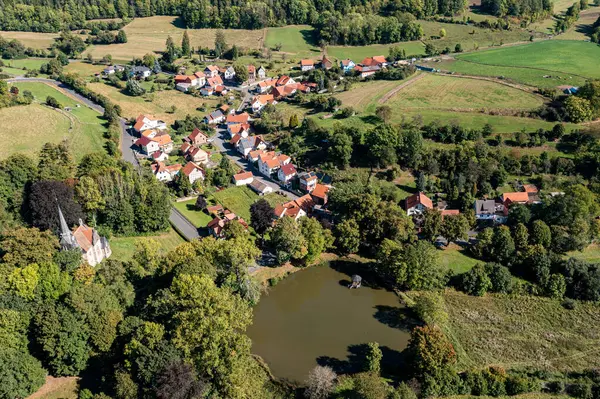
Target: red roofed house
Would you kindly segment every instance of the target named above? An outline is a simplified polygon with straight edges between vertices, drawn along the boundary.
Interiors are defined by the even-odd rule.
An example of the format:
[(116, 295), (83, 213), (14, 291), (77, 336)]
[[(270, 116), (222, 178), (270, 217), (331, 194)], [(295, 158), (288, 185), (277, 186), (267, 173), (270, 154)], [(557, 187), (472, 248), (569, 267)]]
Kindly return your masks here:
[(314, 61), (309, 59), (302, 59), (300, 62), (300, 66), (302, 71), (308, 71), (314, 69)]
[(510, 201), (510, 203), (514, 203), (525, 204), (530, 201), (529, 200), (529, 196), (527, 192), (511, 192), (507, 193), (503, 193), (500, 198), (502, 202), (507, 206), (506, 202)]
[(250, 125), (247, 123), (233, 123), (235, 124), (230, 124), (227, 126), (227, 130), (230, 135), (232, 138), (236, 135), (240, 135), (243, 139), (244, 138), (248, 137), (249, 133)]
[(293, 164), (289, 163), (284, 165), (283, 165), (279, 168), (278, 173), (278, 180), (283, 183), (286, 184), (290, 182), (297, 174), (296, 168), (295, 168)]
[(422, 192), (418, 192), (410, 196), (405, 200), (406, 204), (406, 211), (409, 216), (416, 215), (420, 215), (427, 209), (433, 209), (433, 204), (431, 200)]
[(294, 94), (297, 90), (297, 85), (295, 84), (289, 84), (291, 85), (278, 86), (274, 88), (273, 88), (272, 92), (273, 98), (278, 99), (285, 98)]
[(252, 172), (242, 172), (244, 173), (239, 173), (234, 175), (233, 177), (233, 181), (236, 186), (241, 186), (251, 184), (254, 178)]
[(256, 67), (253, 65), (251, 64), (247, 66), (248, 76), (248, 80), (252, 82), (252, 81), (256, 80)]
[(446, 216), (455, 216), (460, 215), (460, 211), (456, 209), (445, 209), (441, 211), (442, 219)]
[(217, 76), (218, 76), (219, 72), (219, 70), (218, 66), (212, 65), (208, 65), (203, 71), (205, 75), (206, 76), (210, 78)]
[(256, 86), (256, 90), (260, 93), (265, 93), (274, 86), (276, 85), (277, 81), (276, 79), (268, 79), (270, 80), (266, 80), (259, 82)]
[(227, 125), (233, 124), (248, 123), (250, 118), (250, 115), (246, 112), (239, 114), (231, 114), (227, 116), (226, 121)]
[(536, 185), (532, 184), (524, 184), (523, 187), (524, 191), (528, 193), (538, 193), (539, 191), (539, 190)]
[(277, 219), (281, 219), (285, 216), (292, 217), (295, 221), (304, 216), (306, 216), (306, 212), (294, 201), (290, 201), (290, 202), (276, 206), (274, 210), (274, 214)]
[(291, 162), (291, 158), (286, 155), (277, 155), (276, 156), (274, 152), (270, 152), (259, 155), (258, 163), (259, 171), (264, 175), (269, 177), (278, 170), (283, 165), (289, 164)]
[(309, 192), (313, 191), (318, 181), (318, 179), (315, 173), (313, 172), (306, 172), (299, 174), (299, 187), (302, 191)]
[(258, 95), (254, 97), (252, 101), (251, 106), (253, 112), (256, 113), (260, 112), (267, 104), (272, 104), (276, 103), (276, 102), (273, 95), (271, 94), (268, 94), (264, 95)]
[(373, 66), (386, 67), (387, 65), (387, 61), (385, 57), (383, 56), (376, 56), (372, 57), (368, 57), (364, 59), (361, 63), (361, 65), (366, 66)]
[(192, 133), (188, 136), (184, 140), (192, 145), (196, 146), (200, 146), (208, 143), (208, 137), (202, 132), (197, 128), (195, 128)]
[[(197, 163), (204, 164), (208, 163), (209, 157), (208, 153), (200, 148), (194, 146), (190, 146), (187, 150), (188, 151), (184, 153), (186, 160)], [(183, 149), (182, 147), (182, 151), (183, 153)]]
[(158, 161), (151, 164), (151, 169), (156, 178), (160, 181), (164, 182), (168, 182), (172, 181), (182, 167), (180, 164), (166, 166), (163, 162)]
[(319, 64), (319, 67), (322, 69), (328, 70), (332, 68), (333, 66), (333, 62), (328, 59), (324, 54)]
[(159, 146), (158, 142), (155, 141), (145, 136), (143, 136), (136, 140), (134, 144), (140, 148), (142, 152), (148, 155), (155, 153), (155, 152), (160, 150), (160, 146)]
[(161, 130), (167, 130), (167, 125), (164, 121), (151, 119), (151, 118), (145, 115), (139, 115), (133, 127), (133, 128), (138, 134), (146, 130), (154, 129)]
[(279, 78), (276, 82), (276, 86), (282, 86), (290, 84), (295, 84), (296, 82), (290, 77), (286, 75), (283, 75), (279, 77)]
[(191, 184), (200, 179), (200, 180), (204, 180), (205, 176), (204, 170), (193, 162), (189, 162), (181, 169), (180, 173), (182, 173), (188, 177)]
[(314, 202), (319, 205), (324, 205), (327, 203), (328, 199), (328, 195), (327, 195), (330, 188), (328, 186), (321, 184), (316, 183), (315, 187), (310, 194)]

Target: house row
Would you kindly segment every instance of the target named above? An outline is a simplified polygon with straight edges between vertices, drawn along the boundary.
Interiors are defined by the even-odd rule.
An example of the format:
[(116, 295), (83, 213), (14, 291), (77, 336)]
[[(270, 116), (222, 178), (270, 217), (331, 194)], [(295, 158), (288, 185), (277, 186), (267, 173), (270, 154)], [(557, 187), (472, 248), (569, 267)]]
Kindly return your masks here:
[(151, 171), (159, 181), (166, 182), (171, 182), (177, 175), (181, 173), (188, 177), (191, 185), (198, 180), (204, 180), (206, 173), (201, 167), (193, 162), (188, 162), (183, 168), (181, 164), (167, 165), (160, 161), (156, 161), (151, 164)]
[(316, 62), (311, 59), (302, 59), (300, 62), (300, 68), (303, 72), (312, 70), (316, 68), (321, 69), (328, 70), (333, 67), (333, 62), (324, 55), (320, 61)]
[(328, 185), (317, 184), (314, 191), (295, 200), (290, 201), (280, 205), (277, 205), (274, 210), (274, 215), (277, 220), (285, 216), (291, 217), (297, 220), (302, 217), (309, 215), (321, 209), (327, 202), (327, 194), (330, 188)]
[(140, 132), (140, 138), (136, 140), (134, 144), (139, 148), (141, 153), (156, 160), (156, 159), (160, 159), (164, 160), (173, 150), (173, 142), (171, 137), (166, 130), (158, 129), (148, 129)]
[(353, 70), (357, 72), (361, 78), (365, 78), (369, 76), (373, 75), (377, 72), (387, 67), (388, 64), (386, 58), (383, 56), (366, 57), (362, 62), (354, 66)]

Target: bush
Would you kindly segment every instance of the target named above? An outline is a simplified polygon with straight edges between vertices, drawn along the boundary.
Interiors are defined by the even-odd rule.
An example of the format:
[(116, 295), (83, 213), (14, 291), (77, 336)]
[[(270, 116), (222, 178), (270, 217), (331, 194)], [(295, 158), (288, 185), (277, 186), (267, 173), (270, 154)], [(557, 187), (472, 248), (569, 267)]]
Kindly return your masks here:
[(59, 103), (57, 99), (51, 96), (48, 96), (46, 99), (45, 103), (49, 106), (57, 109), (61, 109), (63, 108), (61, 104)]
[(512, 396), (537, 390), (534, 382), (526, 378), (522, 377), (514, 376), (509, 376), (506, 381), (506, 393)]
[(568, 386), (567, 389), (567, 393), (571, 396), (575, 398), (582, 399), (593, 399), (592, 385), (588, 383), (576, 383)]
[(547, 383), (545, 387), (544, 391), (551, 393), (558, 394), (563, 392), (565, 388), (564, 383), (561, 381), (556, 380), (558, 381), (552, 381)]
[(574, 300), (570, 299), (566, 299), (561, 303), (562, 307), (568, 310), (574, 310), (576, 306), (576, 302)]

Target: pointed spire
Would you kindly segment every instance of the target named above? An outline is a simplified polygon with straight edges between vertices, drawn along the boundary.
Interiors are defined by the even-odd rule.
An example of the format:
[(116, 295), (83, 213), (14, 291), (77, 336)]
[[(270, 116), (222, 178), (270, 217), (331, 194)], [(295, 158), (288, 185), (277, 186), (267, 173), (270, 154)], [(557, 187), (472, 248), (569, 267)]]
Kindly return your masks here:
[(75, 239), (65, 219), (57, 199), (56, 199), (58, 210), (61, 230), (60, 235), (60, 243), (63, 249), (71, 249), (77, 246)]
[(63, 236), (71, 232), (66, 221), (63, 214), (59, 204), (58, 205), (58, 200), (56, 200), (58, 209), (60, 223), (61, 231), (61, 236)]

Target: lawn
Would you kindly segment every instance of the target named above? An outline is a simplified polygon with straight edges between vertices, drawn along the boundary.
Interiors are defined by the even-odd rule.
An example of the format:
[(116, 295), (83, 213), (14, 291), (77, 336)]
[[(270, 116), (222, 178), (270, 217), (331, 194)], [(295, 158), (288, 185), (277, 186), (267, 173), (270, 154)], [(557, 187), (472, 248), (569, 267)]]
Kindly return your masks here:
[[(84, 54), (91, 53), (94, 58), (100, 58), (107, 54), (112, 55), (114, 60), (130, 60), (135, 57), (141, 58), (145, 54), (153, 52), (158, 53), (165, 50), (167, 37), (171, 36), (176, 44), (180, 45), (184, 30), (178, 17), (164, 16), (156, 16), (145, 18), (136, 18), (124, 28), (128, 38), (128, 42), (123, 44), (97, 45), (89, 47)], [(244, 30), (224, 29), (225, 39), (229, 45), (235, 44), (239, 47), (248, 48), (262, 48), (263, 30)], [(191, 44), (193, 48), (204, 47), (213, 48), (216, 29), (187, 29)]]
[(84, 77), (88, 76), (92, 76), (98, 73), (101, 73), (106, 66), (101, 64), (94, 65), (87, 62), (77, 61), (76, 62), (72, 62), (64, 68), (64, 71), (68, 73), (76, 73)]
[(165, 233), (152, 236), (120, 237), (114, 237), (109, 240), (112, 252), (111, 258), (123, 261), (127, 261), (130, 260), (135, 252), (137, 243), (152, 240), (156, 242), (160, 249), (161, 253), (166, 253), (172, 250), (179, 245), (186, 241), (173, 229), (169, 227), (169, 231)]
[[(578, 302), (574, 310), (563, 309), (560, 301), (534, 296), (512, 296), (496, 294), (488, 294), (483, 297), (470, 296), (447, 289), (443, 296), (449, 316), (447, 324), (442, 326), (454, 345), (458, 355), (459, 369), (480, 368), (490, 365), (498, 365), (507, 368), (518, 367), (522, 368), (527, 367), (544, 368), (564, 371), (589, 369), (600, 366), (600, 359), (598, 355), (600, 340), (600, 307), (592, 303)], [(409, 297), (417, 294), (409, 292)]]
[(567, 83), (570, 77), (577, 77), (581, 79), (590, 78), (600, 78), (600, 71), (597, 67), (597, 61), (600, 56), (600, 47), (595, 44), (581, 41), (557, 40), (547, 40), (524, 45), (507, 47), (478, 52), (459, 55), (457, 59), (471, 63), (480, 68), (474, 68), (474, 72), (481, 68), (482, 74), (491, 74), (490, 67), (511, 67), (493, 72), (496, 76), (501, 74), (514, 80), (532, 84), (528, 78), (533, 70), (543, 77), (545, 75), (557, 75)]
[(600, 246), (597, 244), (591, 244), (586, 248), (582, 251), (577, 251), (569, 252), (567, 256), (593, 263), (600, 263)]
[[(28, 90), (32, 92), (36, 101), (31, 105), (6, 108), (0, 110), (0, 119), (3, 123), (4, 128), (0, 134), (5, 145), (2, 155), (4, 157), (16, 152), (21, 152), (34, 156), (38, 153), (44, 143), (49, 142), (57, 143), (65, 139), (69, 141), (75, 159), (79, 159), (87, 153), (99, 151), (103, 151), (105, 126), (100, 114), (84, 105), (76, 108), (77, 101), (54, 88), (46, 84), (34, 82), (23, 82), (15, 84), (21, 91)], [(53, 96), (64, 106), (73, 108), (70, 112), (51, 109), (42, 105), (47, 96)]]
[[(180, 92), (176, 90), (164, 90), (153, 93), (153, 101), (148, 101), (143, 97), (137, 97), (126, 95), (120, 90), (113, 86), (101, 82), (99, 83), (91, 83), (87, 86), (93, 91), (107, 96), (122, 108), (124, 117), (129, 118), (134, 118), (141, 114), (149, 114), (170, 124), (177, 119), (182, 119), (189, 114), (197, 114), (196, 109), (204, 103), (207, 108), (207, 113), (211, 112), (214, 108), (223, 101), (223, 98), (214, 96), (206, 97), (195, 97)], [(175, 113), (166, 112), (174, 105), (176, 109)]]
[(425, 47), (421, 41), (413, 41), (409, 42), (403, 42), (392, 44), (378, 44), (363, 46), (327, 46), (327, 54), (339, 60), (350, 58), (356, 63), (361, 62), (364, 58), (379, 55), (387, 56), (389, 53), (389, 48), (393, 46), (397, 46), (405, 50), (407, 55), (423, 55)]
[(439, 249), (438, 254), (440, 264), (452, 271), (455, 274), (460, 274), (468, 271), (479, 262), (478, 260), (469, 256), (466, 250), (454, 244), (450, 244), (447, 248)]
[(57, 377), (47, 376), (45, 384), (36, 392), (26, 398), (27, 399), (78, 399), (79, 383), (79, 377)]
[(196, 199), (191, 199), (191, 200), (179, 202), (173, 202), (174, 207), (188, 219), (195, 227), (200, 228), (205, 227), (213, 218), (204, 212), (196, 210), (195, 207)]
[(51, 60), (50, 59), (42, 58), (27, 58), (23, 59), (3, 60), (3, 62), (7, 67), (11, 67), (17, 69), (24, 69), (22, 68), (38, 70), (44, 64)]
[(313, 28), (308, 25), (292, 25), (294, 26), (289, 26), (273, 28), (268, 28), (267, 31), (265, 43), (265, 47), (273, 49), (276, 45), (281, 44), (281, 52), (306, 56), (310, 57), (312, 55), (317, 58), (321, 50), (317, 47), (310, 44), (313, 32)]
[(600, 14), (600, 8), (596, 7), (590, 7), (590, 8), (581, 12), (579, 18), (575, 24), (566, 32), (558, 36), (561, 40), (589, 40), (588, 34), (591, 33), (592, 26), (598, 18)]
[(10, 31), (0, 31), (0, 35), (4, 38), (9, 40), (16, 39), (22, 43), (27, 47), (31, 47), (37, 49), (49, 49), (53, 43), (55, 38), (60, 35), (57, 33), (44, 33), (32, 32)]

